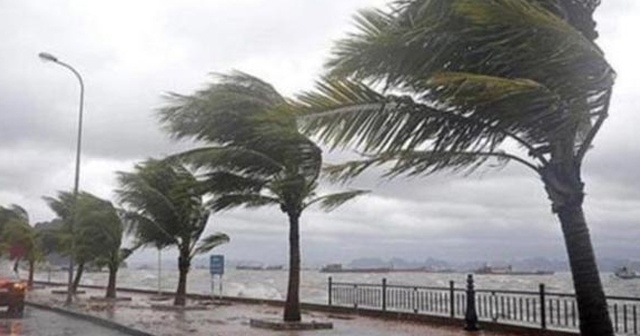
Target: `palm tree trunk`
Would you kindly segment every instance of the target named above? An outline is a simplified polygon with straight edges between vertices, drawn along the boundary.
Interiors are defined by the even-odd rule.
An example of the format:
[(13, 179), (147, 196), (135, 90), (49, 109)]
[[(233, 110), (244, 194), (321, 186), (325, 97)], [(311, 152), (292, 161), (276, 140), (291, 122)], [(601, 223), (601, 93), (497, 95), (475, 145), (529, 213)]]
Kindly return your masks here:
[(580, 320), (580, 333), (584, 336), (613, 336), (614, 334), (605, 296), (589, 232), (582, 207), (584, 196), (583, 185), (580, 175), (580, 164), (570, 159), (572, 157), (568, 155), (557, 161), (558, 155), (541, 171), (545, 187), (553, 205), (553, 210), (557, 215), (560, 221), (567, 251), (575, 290)]
[(85, 266), (84, 262), (78, 263), (77, 270), (74, 281), (73, 280), (72, 290), (72, 294), (75, 294), (79, 285), (81, 278), (82, 275), (84, 270), (84, 266)]
[(27, 284), (28, 288), (33, 288), (34, 276), (35, 264), (35, 260), (31, 259), (29, 259), (28, 262), (29, 267), (28, 280)]
[(181, 254), (179, 257), (179, 279), (176, 294), (174, 301), (174, 305), (179, 306), (184, 306), (186, 303), (187, 276), (190, 266), (189, 254), (181, 252)]
[(118, 267), (114, 267), (114, 265), (110, 265), (109, 268), (109, 272), (108, 283), (105, 297), (108, 298), (116, 298), (116, 283)]
[(301, 317), (299, 296), (300, 274), (300, 265), (301, 261), (299, 235), (299, 219), (300, 215), (294, 212), (292, 213), (288, 213), (290, 225), (289, 232), (289, 272), (288, 287), (284, 313), (284, 322), (297, 322), (301, 321)]
[(559, 210), (558, 214), (562, 227), (575, 289), (580, 319), (580, 331), (582, 336), (605, 336), (614, 335), (606, 301), (590, 237), (582, 207), (576, 207)]

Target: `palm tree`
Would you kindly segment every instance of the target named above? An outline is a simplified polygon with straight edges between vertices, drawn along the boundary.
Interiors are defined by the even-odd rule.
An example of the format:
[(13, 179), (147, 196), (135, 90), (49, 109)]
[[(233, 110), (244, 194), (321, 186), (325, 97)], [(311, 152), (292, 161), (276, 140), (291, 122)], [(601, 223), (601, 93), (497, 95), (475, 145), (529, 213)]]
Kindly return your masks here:
[(503, 163), (517, 162), (534, 171), (542, 180), (563, 231), (578, 302), (581, 334), (586, 335), (612, 335), (613, 331), (583, 210), (584, 186), (581, 177), (581, 165), (607, 115), (615, 74), (594, 41), (597, 35), (592, 17), (599, 0), (515, 0), (483, 1), (461, 0), (409, 0), (394, 2), (391, 11), (369, 10), (361, 12), (357, 19), (359, 31), (338, 43), (328, 65), (329, 72), (316, 91), (301, 95), (300, 103), (309, 115), (304, 126), (306, 131), (335, 146), (355, 145), (368, 156), (362, 159), (330, 168), (334, 178), (348, 179), (373, 166), (394, 162), (386, 173), (391, 176), (428, 174), (444, 170), (471, 171), (490, 159)]
[(26, 210), (20, 206), (14, 204), (7, 208), (0, 206), (0, 232), (4, 227), (4, 226), (11, 222), (15, 221), (20, 222), (28, 222), (29, 218), (28, 214)]
[(210, 213), (205, 207), (198, 182), (192, 173), (184, 166), (174, 161), (148, 160), (136, 166), (133, 173), (119, 172), (118, 179), (121, 187), (117, 192), (119, 199), (129, 209), (123, 216), (132, 227), (137, 239), (137, 244), (158, 247), (176, 246), (179, 253), (178, 263), (179, 271), (179, 279), (174, 304), (184, 306), (186, 302), (186, 293), (187, 275), (191, 265), (192, 258), (196, 255), (208, 252), (214, 248), (229, 241), (229, 237), (223, 233), (215, 233), (201, 239), (209, 218)]
[(120, 265), (140, 246), (135, 246), (132, 248), (122, 248), (122, 243), (125, 228), (122, 217), (121, 219), (118, 211), (110, 201), (103, 200), (98, 208), (93, 211), (90, 220), (99, 224), (95, 226), (101, 231), (100, 236), (103, 240), (101, 244), (104, 248), (103, 253), (93, 261), (97, 267), (101, 268), (106, 266), (108, 270), (108, 280), (106, 290), (105, 297), (111, 299), (116, 298), (116, 287), (117, 275)]
[(206, 141), (211, 145), (176, 155), (205, 171), (201, 187), (214, 197), (209, 203), (214, 212), (239, 207), (257, 207), (276, 205), (289, 217), (289, 278), (283, 321), (292, 322), (301, 321), (299, 293), (301, 256), (299, 236), (301, 215), (304, 209), (315, 204), (328, 211), (365, 192), (358, 190), (320, 196), (316, 194), (322, 162), (321, 149), (307, 137), (298, 132), (294, 116), (286, 100), (268, 83), (247, 74), (238, 72), (220, 77), (220, 81), (191, 96), (175, 95), (170, 96), (170, 104), (160, 111), (161, 119), (169, 131), (178, 138), (193, 138)]
[(77, 269), (71, 290), (75, 292), (79, 285), (86, 265), (108, 258), (113, 249), (113, 245), (118, 243), (121, 239), (114, 236), (114, 232), (123, 232), (119, 228), (121, 224), (111, 203), (86, 192), (81, 192), (77, 199), (77, 215), (74, 222), (73, 233), (70, 233), (70, 225), (72, 211), (74, 204), (74, 194), (70, 192), (59, 192), (57, 197), (44, 197), (45, 201), (64, 223), (57, 234), (61, 249), (61, 253), (65, 254), (74, 259), (77, 265)]
[(29, 217), (27, 211), (18, 205), (14, 205), (9, 208), (4, 208), (0, 206), (0, 234), (2, 247), (1, 251), (9, 251), (9, 260), (14, 260), (16, 265), (13, 267), (17, 270), (19, 263), (23, 259), (27, 261), (29, 267), (27, 285), (29, 288), (33, 287), (35, 264), (43, 258), (43, 254), (40, 235), (29, 223)]

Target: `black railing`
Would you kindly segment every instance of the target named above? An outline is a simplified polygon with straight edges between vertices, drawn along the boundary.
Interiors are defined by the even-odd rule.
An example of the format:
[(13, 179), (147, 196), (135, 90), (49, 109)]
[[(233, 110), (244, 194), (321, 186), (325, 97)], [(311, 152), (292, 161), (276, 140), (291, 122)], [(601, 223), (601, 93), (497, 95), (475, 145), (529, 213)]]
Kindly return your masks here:
[[(539, 286), (538, 291), (520, 291), (473, 289), (473, 276), (469, 276), (466, 288), (456, 288), (452, 280), (447, 287), (412, 286), (388, 284), (385, 278), (380, 284), (369, 284), (334, 282), (330, 276), (328, 287), (328, 305), (399, 312), (406, 312), (467, 320), (467, 329), (474, 329), (474, 318), (481, 321), (540, 328), (540, 329), (577, 330), (579, 322), (576, 299), (574, 294), (547, 292), (543, 283)], [(607, 296), (609, 309), (616, 333), (628, 335), (640, 335), (640, 298)]]

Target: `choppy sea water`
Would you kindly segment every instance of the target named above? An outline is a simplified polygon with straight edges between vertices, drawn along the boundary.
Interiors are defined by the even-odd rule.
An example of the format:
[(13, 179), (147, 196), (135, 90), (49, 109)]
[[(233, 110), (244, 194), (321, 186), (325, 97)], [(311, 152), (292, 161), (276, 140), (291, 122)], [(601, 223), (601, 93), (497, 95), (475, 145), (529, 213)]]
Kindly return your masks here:
[[(316, 270), (304, 270), (301, 275), (301, 300), (305, 302), (318, 303), (327, 303), (327, 288), (329, 275), (337, 282), (368, 283), (379, 283), (386, 277), (388, 284), (401, 285), (449, 287), (449, 281), (454, 281), (457, 287), (465, 287), (466, 273), (343, 273), (333, 274), (321, 273)], [(288, 271), (257, 271), (228, 269), (222, 279), (224, 295), (242, 297), (273, 299), (285, 299)], [(573, 288), (570, 273), (556, 273), (552, 275), (534, 276), (498, 275), (475, 275), (477, 289), (489, 289), (537, 291), (540, 283), (544, 283), (548, 292), (556, 292), (573, 293)], [(158, 289), (158, 274), (156, 270), (122, 269), (118, 273), (118, 286), (145, 289)], [(628, 280), (617, 279), (612, 273), (602, 273), (601, 278), (607, 295), (614, 296), (640, 297), (640, 279)], [(211, 294), (211, 278), (207, 269), (192, 269), (188, 276), (188, 293)], [(162, 269), (162, 291), (174, 291), (177, 286), (178, 270)], [(82, 284), (106, 286), (108, 273), (99, 272), (84, 274)], [(57, 282), (66, 282), (67, 272), (42, 272), (36, 274), (36, 280), (49, 280)], [(214, 284), (217, 296), (219, 281), (217, 277)]]

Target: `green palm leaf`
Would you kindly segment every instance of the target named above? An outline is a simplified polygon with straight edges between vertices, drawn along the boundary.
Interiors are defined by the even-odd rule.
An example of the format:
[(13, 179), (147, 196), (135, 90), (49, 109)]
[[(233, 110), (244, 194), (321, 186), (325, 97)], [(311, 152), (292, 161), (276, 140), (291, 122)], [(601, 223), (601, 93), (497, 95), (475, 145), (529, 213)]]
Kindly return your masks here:
[(230, 75), (216, 75), (217, 81), (208, 87), (189, 96), (170, 94), (166, 97), (168, 104), (159, 111), (160, 120), (169, 132), (177, 138), (192, 138), (220, 144), (246, 141), (254, 135), (253, 126), (250, 121), (264, 111), (286, 102), (273, 88), (273, 87), (257, 78), (241, 72), (235, 72)]
[(216, 196), (208, 203), (209, 206), (214, 212), (226, 210), (239, 207), (255, 208), (270, 205), (278, 205), (282, 203), (280, 199), (256, 193), (238, 193), (240, 194), (229, 193), (220, 195)]
[(350, 190), (350, 191), (331, 194), (321, 196), (311, 200), (304, 206), (307, 207), (318, 204), (323, 211), (329, 212), (334, 210), (345, 203), (359, 196), (369, 193), (371, 191), (361, 190)]
[(259, 176), (271, 175), (278, 172), (284, 168), (282, 164), (264, 153), (250, 148), (229, 146), (207, 146), (180, 153), (169, 157), (168, 160), (177, 159), (181, 160), (191, 165), (197, 169), (205, 168), (210, 169), (225, 170), (229, 170), (252, 176), (256, 175)]
[(230, 242), (229, 236), (223, 233), (214, 233), (204, 238), (199, 241), (197, 246), (194, 251), (193, 255), (201, 254), (206, 253), (219, 246)]

